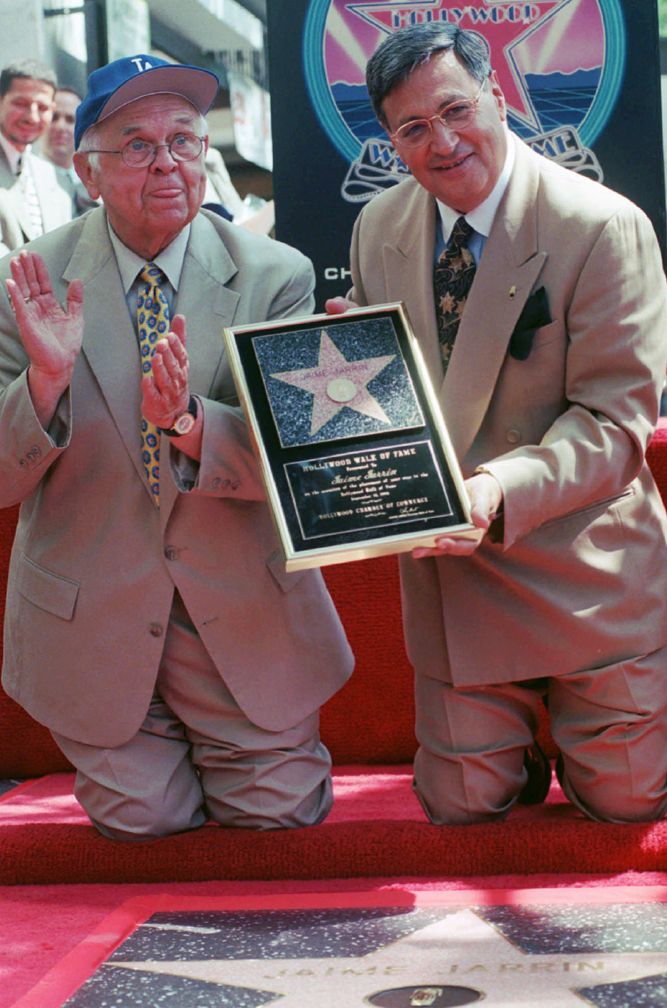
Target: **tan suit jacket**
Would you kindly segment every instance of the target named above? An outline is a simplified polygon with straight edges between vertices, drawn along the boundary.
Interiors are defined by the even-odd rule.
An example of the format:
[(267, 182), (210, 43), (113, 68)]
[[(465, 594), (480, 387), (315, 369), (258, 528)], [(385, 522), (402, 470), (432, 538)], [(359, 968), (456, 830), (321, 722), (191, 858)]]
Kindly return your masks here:
[(193, 222), (175, 307), (187, 320), (191, 390), (203, 401), (204, 429), (201, 464), (192, 463), (162, 436), (161, 508), (154, 506), (140, 463), (140, 375), (137, 341), (124, 296), (103, 209), (98, 208), (31, 245), (46, 260), (58, 299), (64, 302), (67, 282), (78, 276), (84, 283), (85, 334), (68, 394), (62, 399), (48, 434), (39, 425), (28, 395), (25, 358), (3, 284), (0, 298), (0, 507), (22, 502), (7, 590), (3, 679), (5, 690), (37, 719), (64, 736), (99, 746), (117, 746), (131, 737), (143, 721), (154, 686), (175, 586), (181, 595), (205, 645), (244, 713), (263, 729), (280, 730), (313, 713), (349, 676), (353, 658), (319, 571), (286, 575), (236, 395), (222, 341), (223, 326), (308, 313), (312, 310), (313, 268), (300, 253), (268, 238), (252, 235), (211, 214), (200, 213)]
[[(0, 244), (10, 250), (18, 248), (33, 237), (29, 212), (19, 180), (12, 173), (7, 162), (4, 152), (0, 146)], [(27, 150), (23, 155), (29, 161), (34, 180), (41, 212), (44, 234), (71, 220), (73, 211), (71, 199), (59, 184), (55, 168), (51, 163)], [(0, 252), (6, 251), (0, 247)]]
[[(643, 213), (618, 194), (545, 160), (518, 140), (515, 168), (483, 251), (445, 380), (438, 350), (432, 283), (436, 212), (434, 199), (411, 178), (368, 203), (356, 222), (352, 245), (353, 298), (359, 305), (404, 300), (438, 393), (454, 447), (466, 476), (482, 463), (496, 475), (504, 492), (504, 524), (470, 558), (400, 559), (407, 645), (413, 665), (430, 675), (468, 684), (515, 681), (597, 667), (654, 650), (667, 642), (667, 557), (665, 512), (643, 455), (656, 422), (667, 357), (667, 314), (664, 276), (653, 228)], [(543, 286), (552, 320), (536, 330), (527, 359), (517, 359), (508, 349), (527, 297)]]

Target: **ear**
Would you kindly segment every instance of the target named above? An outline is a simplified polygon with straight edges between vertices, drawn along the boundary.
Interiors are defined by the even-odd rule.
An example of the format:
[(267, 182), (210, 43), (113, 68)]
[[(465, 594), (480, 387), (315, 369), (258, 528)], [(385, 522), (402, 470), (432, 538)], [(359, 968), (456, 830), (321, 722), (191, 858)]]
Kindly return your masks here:
[(91, 162), (91, 158), (84, 152), (76, 151), (73, 156), (73, 164), (78, 176), (85, 187), (91, 199), (97, 200), (101, 196), (100, 191), (97, 181), (97, 171)]
[(506, 103), (504, 94), (498, 80), (496, 71), (492, 70), (489, 76), (491, 93), (495, 99), (501, 121), (506, 121), (507, 118)]

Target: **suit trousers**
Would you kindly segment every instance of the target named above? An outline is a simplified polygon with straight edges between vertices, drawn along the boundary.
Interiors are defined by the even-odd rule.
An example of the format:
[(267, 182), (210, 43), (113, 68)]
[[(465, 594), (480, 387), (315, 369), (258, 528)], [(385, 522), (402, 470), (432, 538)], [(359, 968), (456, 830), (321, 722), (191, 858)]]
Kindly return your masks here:
[(414, 767), (414, 788), (429, 818), (436, 824), (464, 824), (502, 819), (514, 804), (527, 779), (524, 763), (525, 749), (533, 742), (538, 723), (540, 699), (543, 693), (549, 709), (551, 733), (563, 759), (559, 774), (565, 795), (590, 818), (611, 822), (636, 822), (660, 819), (667, 811), (667, 647), (650, 654), (600, 668), (554, 678), (506, 684), (463, 687), (418, 672), (416, 679), (417, 736), (419, 744)]
[(145, 720), (136, 735), (118, 748), (98, 748), (52, 733), (57, 744), (76, 769), (75, 795), (98, 830), (112, 839), (141, 840), (197, 828), (210, 818), (225, 826), (263, 829), (306, 826), (320, 822), (332, 807), (331, 757), (319, 737), (319, 711), (285, 731), (270, 732), (250, 722), (236, 703), (202, 643), (179, 595), (175, 595), (156, 686)]

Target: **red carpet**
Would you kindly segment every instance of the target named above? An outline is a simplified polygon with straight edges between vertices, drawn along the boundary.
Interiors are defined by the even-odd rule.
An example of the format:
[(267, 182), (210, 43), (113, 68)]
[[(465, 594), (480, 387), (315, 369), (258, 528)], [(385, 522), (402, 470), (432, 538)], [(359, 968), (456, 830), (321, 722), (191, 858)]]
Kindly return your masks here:
[(119, 844), (106, 840), (92, 828), (71, 793), (72, 777), (66, 774), (49, 776), (5, 795), (0, 805), (2, 815), (0, 884), (46, 884), (57, 882), (162, 882), (237, 879), (318, 879), (372, 876), (453, 876), (574, 872), (597, 873), (664, 870), (667, 866), (667, 823), (627, 825), (599, 824), (587, 820), (565, 801), (555, 781), (546, 806), (516, 808), (504, 823), (464, 827), (434, 827), (427, 822), (411, 790), (409, 768), (384, 767), (369, 773), (368, 768), (339, 768), (335, 776), (335, 800), (333, 812), (323, 824), (307, 829), (257, 833), (207, 826), (195, 832), (138, 844)]

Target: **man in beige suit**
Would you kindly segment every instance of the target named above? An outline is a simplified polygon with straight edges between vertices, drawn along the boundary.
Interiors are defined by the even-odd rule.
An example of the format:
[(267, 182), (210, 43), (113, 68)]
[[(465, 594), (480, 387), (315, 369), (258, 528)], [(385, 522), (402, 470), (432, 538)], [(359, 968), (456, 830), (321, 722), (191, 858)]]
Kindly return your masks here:
[[(362, 305), (404, 300), (427, 362), (469, 491), (474, 523), (485, 533), (479, 542), (448, 537), (400, 559), (407, 648), (416, 673), (418, 752), (415, 763), (415, 787), (429, 817), (436, 823), (463, 824), (499, 818), (508, 812), (527, 783), (525, 754), (534, 741), (540, 693), (548, 699), (553, 736), (561, 751), (558, 770), (566, 795), (590, 817), (613, 821), (640, 821), (661, 818), (667, 806), (667, 521), (644, 455), (654, 428), (667, 357), (667, 316), (664, 275), (653, 228), (642, 212), (624, 198), (541, 157), (508, 131), (504, 98), (481, 37), (441, 23), (400, 30), (386, 39), (368, 63), (370, 101), (413, 176), (369, 202), (356, 221), (351, 249), (352, 301)], [(435, 263), (460, 216), (472, 229), (467, 248), (475, 271), (453, 347), (439, 345), (434, 292)], [(440, 293), (443, 318), (458, 296), (452, 289)], [(346, 307), (336, 298), (329, 311)]]
[(56, 79), (50, 68), (34, 60), (24, 60), (5, 66), (0, 74), (0, 253), (17, 247), (69, 221), (73, 215), (70, 200), (60, 187), (54, 166), (34, 153), (32, 146), (44, 133), (52, 120)]
[[(198, 210), (205, 187), (206, 112), (219, 86), (214, 74), (142, 55), (117, 61), (94, 72), (77, 116), (75, 165), (91, 196), (105, 204), (31, 244), (3, 265), (0, 301), (0, 507), (21, 502), (7, 590), (3, 680), (6, 691), (49, 729), (77, 770), (76, 795), (99, 830), (113, 839), (142, 839), (198, 827), (209, 817), (227, 826), (264, 829), (308, 825), (322, 820), (331, 805), (330, 757), (318, 734), (319, 707), (351, 674), (351, 652), (319, 572), (286, 574), (223, 347), (222, 327), (310, 313), (313, 303), (313, 267), (299, 252)], [(140, 365), (139, 334), (156, 312), (162, 333)], [(147, 264), (159, 285), (152, 292), (142, 274)]]

